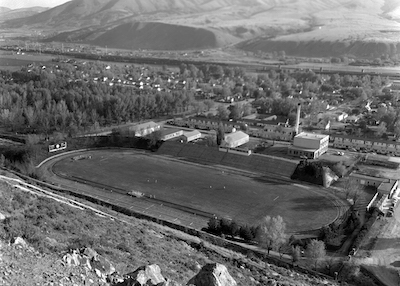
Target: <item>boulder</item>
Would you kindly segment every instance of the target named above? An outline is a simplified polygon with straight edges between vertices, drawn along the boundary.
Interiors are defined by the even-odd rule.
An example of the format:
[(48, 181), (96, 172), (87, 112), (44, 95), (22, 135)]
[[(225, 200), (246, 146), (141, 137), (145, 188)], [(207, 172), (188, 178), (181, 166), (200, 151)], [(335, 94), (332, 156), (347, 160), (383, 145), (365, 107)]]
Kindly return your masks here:
[(15, 239), (14, 237), (13, 245), (16, 246), (20, 246), (24, 248), (27, 248), (28, 244), (27, 243), (24, 239), (20, 237), (16, 237)]
[(166, 280), (161, 273), (160, 267), (155, 264), (140, 267), (133, 272), (125, 275), (124, 282), (116, 285), (123, 286), (148, 286), (165, 285)]
[(0, 213), (0, 221), (1, 221), (5, 220), (6, 216), (4, 214)]
[(98, 255), (98, 253), (94, 250), (92, 248), (86, 247), (88, 248), (84, 248), (81, 252), (81, 254), (82, 254), (89, 258), (89, 260), (94, 259), (92, 258), (96, 259)]
[(93, 270), (92, 269), (90, 262), (90, 259), (88, 257), (84, 256), (83, 256), (79, 258), (79, 262), (82, 267), (84, 267), (89, 270)]
[(100, 255), (97, 255), (96, 257), (90, 260), (90, 264), (92, 269), (93, 269), (97, 272), (96, 270), (103, 274), (102, 277), (107, 277), (105, 276), (112, 274), (114, 271), (115, 273), (115, 268), (113, 266), (107, 259)]
[(78, 254), (74, 252), (74, 253), (71, 254), (69, 253), (63, 256), (63, 260), (68, 266), (72, 266), (72, 265), (76, 266), (80, 265), (80, 258), (79, 254)]
[(57, 240), (49, 237), (45, 237), (44, 242), (48, 245), (52, 247), (56, 247), (58, 244)]
[(188, 281), (187, 285), (204, 286), (236, 286), (237, 284), (236, 282), (229, 273), (227, 269), (224, 265), (216, 263), (211, 263), (203, 266), (199, 273)]

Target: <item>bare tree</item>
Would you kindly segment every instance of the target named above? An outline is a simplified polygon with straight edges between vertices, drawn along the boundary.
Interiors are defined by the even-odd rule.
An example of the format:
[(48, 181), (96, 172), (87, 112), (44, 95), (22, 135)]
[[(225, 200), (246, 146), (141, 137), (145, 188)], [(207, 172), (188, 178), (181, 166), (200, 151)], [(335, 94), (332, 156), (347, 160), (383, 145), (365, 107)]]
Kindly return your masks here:
[(259, 243), (261, 245), (267, 248), (268, 254), (269, 255), (270, 250), (278, 250), (280, 246), (286, 242), (286, 225), (281, 216), (274, 217), (266, 216), (260, 225), (260, 230), (256, 239)]
[(298, 262), (301, 256), (301, 251), (299, 246), (292, 246), (291, 251), (292, 258), (292, 262), (293, 264), (297, 262), (297, 260)]
[(308, 245), (306, 251), (306, 256), (311, 259), (314, 263), (315, 269), (317, 268), (318, 261), (322, 259), (326, 256), (325, 243), (322, 241), (317, 240), (313, 239)]
[(343, 189), (346, 195), (346, 199), (351, 199), (353, 202), (353, 204), (354, 206), (360, 197), (362, 192), (362, 188), (361, 185), (356, 179), (348, 177), (344, 182)]

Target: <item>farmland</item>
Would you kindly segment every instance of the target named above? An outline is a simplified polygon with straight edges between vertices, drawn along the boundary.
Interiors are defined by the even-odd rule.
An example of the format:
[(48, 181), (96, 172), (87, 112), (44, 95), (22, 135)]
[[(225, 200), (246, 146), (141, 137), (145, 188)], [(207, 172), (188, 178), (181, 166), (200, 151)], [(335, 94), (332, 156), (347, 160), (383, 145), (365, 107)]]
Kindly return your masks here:
[(289, 232), (295, 232), (317, 228), (329, 223), (338, 216), (338, 206), (326, 192), (314, 186), (303, 186), (272, 176), (268, 177), (248, 176), (237, 171), (231, 171), (218, 167), (206, 167), (168, 159), (164, 157), (128, 151), (120, 151), (104, 150), (89, 152), (91, 159), (79, 160), (71, 160), (72, 156), (63, 159), (54, 164), (53, 171), (58, 175), (80, 182), (84, 181), (110, 189), (141, 192), (158, 200), (165, 201), (178, 206), (183, 206), (198, 210), (205, 213), (220, 215), (237, 221), (244, 224), (255, 225), (266, 215), (272, 216), (281, 215), (287, 223)]
[(5, 70), (16, 71), (21, 69), (21, 66), (26, 66), (30, 64), (48, 64), (49, 61), (50, 63), (53, 56), (52, 56), (41, 54), (10, 54), (10, 52), (0, 51), (0, 69)]

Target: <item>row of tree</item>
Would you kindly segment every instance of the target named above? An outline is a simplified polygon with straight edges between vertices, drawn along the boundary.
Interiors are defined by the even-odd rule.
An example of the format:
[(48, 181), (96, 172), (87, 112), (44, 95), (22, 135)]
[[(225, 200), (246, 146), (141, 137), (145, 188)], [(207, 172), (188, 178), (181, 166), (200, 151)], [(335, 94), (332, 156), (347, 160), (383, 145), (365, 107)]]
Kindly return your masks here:
[[(258, 245), (266, 249), (269, 256), (270, 250), (278, 251), (282, 257), (285, 247), (290, 247), (289, 252), (294, 263), (300, 259), (301, 255), (301, 249), (299, 245), (292, 244), (295, 239), (288, 239), (285, 222), (281, 216), (272, 217), (270, 216), (265, 216), (259, 225), (255, 226), (241, 225), (234, 221), (223, 218), (212, 217), (208, 223), (208, 231), (214, 234), (234, 237), (238, 236), (246, 241), (256, 241)], [(305, 255), (315, 263), (315, 268), (317, 268), (317, 262), (326, 257), (325, 245), (323, 241), (317, 240), (312, 240), (307, 244)]]

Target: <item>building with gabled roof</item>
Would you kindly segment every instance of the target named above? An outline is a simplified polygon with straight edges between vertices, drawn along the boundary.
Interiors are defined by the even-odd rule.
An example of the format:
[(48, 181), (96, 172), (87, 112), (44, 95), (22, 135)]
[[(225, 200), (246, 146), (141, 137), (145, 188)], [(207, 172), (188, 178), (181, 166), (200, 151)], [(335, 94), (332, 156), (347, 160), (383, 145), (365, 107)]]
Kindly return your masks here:
[(188, 142), (201, 138), (201, 132), (197, 130), (192, 130), (194, 131), (188, 131), (183, 133), (183, 140), (186, 142)]
[(249, 142), (249, 135), (241, 131), (234, 131), (236, 132), (229, 133), (224, 135), (224, 140), (222, 144), (220, 144), (224, 147), (234, 148), (240, 146)]
[(148, 121), (150, 122), (143, 123), (129, 127), (129, 131), (131, 131), (135, 133), (135, 136), (140, 137), (145, 136), (154, 132), (155, 131), (160, 130), (161, 127), (160, 124), (156, 123), (152, 121)]

